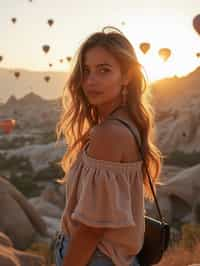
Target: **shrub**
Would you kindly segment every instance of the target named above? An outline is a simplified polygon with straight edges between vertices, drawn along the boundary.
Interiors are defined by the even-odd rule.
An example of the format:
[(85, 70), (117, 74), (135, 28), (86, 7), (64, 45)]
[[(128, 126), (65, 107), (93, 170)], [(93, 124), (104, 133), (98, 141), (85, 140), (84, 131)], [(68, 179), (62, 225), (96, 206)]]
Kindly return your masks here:
[(16, 137), (12, 139), (10, 139), (6, 138), (6, 137), (0, 140), (0, 149), (4, 150), (15, 149), (20, 148), (26, 145), (27, 142), (31, 143), (29, 144), (34, 144), (35, 140), (34, 141), (34, 137), (29, 137), (19, 136), (21, 137)]
[(57, 179), (62, 177), (64, 173), (62, 169), (56, 161), (52, 162), (49, 162), (49, 167), (46, 168), (41, 170), (34, 175), (37, 177), (34, 177), (38, 180), (48, 180)]
[(29, 197), (27, 198), (39, 196), (42, 189), (37, 185), (35, 181), (31, 175), (14, 176), (12, 175), (10, 179), (10, 181), (20, 192), (24, 194), (24, 196)]
[(50, 251), (48, 243), (45, 243), (36, 242), (32, 243), (30, 247), (27, 249), (25, 251), (32, 254), (41, 256), (45, 258), (45, 262), (47, 263), (49, 261)]
[(51, 131), (47, 132), (44, 132), (41, 137), (41, 142), (42, 144), (46, 144), (51, 143), (56, 141), (56, 135), (55, 131)]
[(188, 249), (178, 245), (172, 248), (170, 248), (168, 249), (159, 263), (154, 266), (187, 266), (193, 264), (198, 264), (200, 261), (200, 242), (198, 242), (193, 248), (193, 250)]
[(28, 158), (22, 157), (13, 156), (9, 158), (7, 158), (2, 154), (0, 154), (0, 166), (1, 172), (3, 175), (3, 171), (8, 171), (9, 169), (10, 177), (10, 182), (21, 192), (27, 197), (32, 197), (37, 196), (40, 194), (40, 190), (41, 190), (34, 179), (34, 172), (32, 166)]
[(4, 154), (0, 154), (0, 168), (3, 172), (3, 170), (8, 170), (8, 168), (10, 172), (14, 174), (19, 171), (26, 172), (24, 171), (30, 172), (34, 171), (33, 170), (31, 163), (26, 157), (20, 156), (12, 156), (8, 158)]
[(180, 245), (184, 247), (185, 248), (192, 249), (196, 244), (196, 243), (200, 242), (200, 224), (186, 224), (182, 226), (182, 239), (180, 241)]

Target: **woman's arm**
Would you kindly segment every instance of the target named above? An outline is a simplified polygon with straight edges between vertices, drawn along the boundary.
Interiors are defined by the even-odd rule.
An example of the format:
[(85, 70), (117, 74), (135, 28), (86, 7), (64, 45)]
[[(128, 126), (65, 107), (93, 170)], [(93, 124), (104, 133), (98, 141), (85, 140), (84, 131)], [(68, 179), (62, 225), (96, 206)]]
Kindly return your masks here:
[(63, 264), (63, 266), (86, 266), (95, 250), (98, 242), (102, 237), (103, 234), (105, 230), (104, 228), (94, 228), (86, 226), (80, 223), (80, 225), (70, 240), (69, 245), (67, 249), (67, 253), (64, 257)]

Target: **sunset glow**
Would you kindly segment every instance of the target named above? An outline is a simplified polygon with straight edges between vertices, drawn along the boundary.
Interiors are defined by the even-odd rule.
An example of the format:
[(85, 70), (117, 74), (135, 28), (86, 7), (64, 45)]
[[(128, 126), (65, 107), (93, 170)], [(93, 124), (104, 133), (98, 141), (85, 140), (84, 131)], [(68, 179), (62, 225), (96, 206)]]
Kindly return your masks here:
[[(127, 22), (126, 27), (123, 28), (125, 33), (131, 41), (135, 48), (138, 58), (148, 73), (149, 77), (152, 81), (171, 76), (182, 76), (192, 71), (200, 65), (200, 58), (197, 58), (196, 54), (200, 49), (200, 36), (195, 31), (192, 26), (192, 20), (190, 17), (180, 13), (177, 17), (174, 13), (165, 17), (158, 15), (161, 13), (161, 9), (155, 9), (150, 16), (146, 15), (146, 14), (134, 17), (127, 17)], [(164, 62), (158, 53), (158, 50), (163, 47), (171, 49), (171, 55), (168, 60)], [(151, 46), (147, 53), (145, 55), (139, 48), (140, 42), (149, 42)], [(133, 30), (135, 24), (137, 27)], [(186, 24), (182, 24), (184, 20)]]
[[(193, 17), (198, 13), (199, 5), (196, 0), (185, 1), (183, 6), (182, 1), (176, 0), (163, 1), (159, 4), (156, 0), (149, 1), (145, 0), (141, 1), (136, 1), (126, 0), (119, 3), (113, 0), (106, 4), (106, 10), (103, 4), (96, 1), (87, 0), (86, 3), (82, 1), (67, 1), (62, 0), (58, 1), (55, 9), (55, 3), (50, 4), (48, 0), (38, 1), (25, 1), (9, 0), (0, 4), (0, 27), (1, 33), (0, 56), (5, 57), (0, 63), (0, 68), (21, 68), (39, 71), (63, 71), (67, 72), (69, 63), (66, 58), (73, 55), (83, 41), (92, 33), (100, 30), (107, 25), (115, 26), (124, 32), (135, 48), (138, 58), (145, 69), (151, 81), (172, 76), (182, 76), (192, 71), (200, 65), (200, 58), (197, 58), (196, 53), (200, 52), (200, 37), (193, 28), (192, 23)], [(163, 47), (171, 49), (171, 57), (165, 62), (158, 56), (158, 50)], [(143, 42), (149, 42), (152, 46), (146, 54), (142, 53), (138, 46)], [(42, 49), (43, 44), (50, 44), (50, 50), (45, 55)], [(54, 18), (54, 23), (50, 27), (47, 22), (49, 18)], [(12, 23), (11, 17), (16, 17), (16, 22)], [(77, 18), (81, 22), (77, 24)], [(102, 16), (98, 16), (101, 12)]]

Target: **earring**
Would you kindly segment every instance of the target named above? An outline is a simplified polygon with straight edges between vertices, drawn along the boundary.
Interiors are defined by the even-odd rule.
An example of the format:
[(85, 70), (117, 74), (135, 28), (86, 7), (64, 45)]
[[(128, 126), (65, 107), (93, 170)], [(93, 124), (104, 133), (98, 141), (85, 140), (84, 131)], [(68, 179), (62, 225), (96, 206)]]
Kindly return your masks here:
[(127, 88), (126, 86), (122, 86), (122, 92), (121, 90), (122, 96), (122, 106), (126, 106), (127, 104), (127, 97), (128, 93)]

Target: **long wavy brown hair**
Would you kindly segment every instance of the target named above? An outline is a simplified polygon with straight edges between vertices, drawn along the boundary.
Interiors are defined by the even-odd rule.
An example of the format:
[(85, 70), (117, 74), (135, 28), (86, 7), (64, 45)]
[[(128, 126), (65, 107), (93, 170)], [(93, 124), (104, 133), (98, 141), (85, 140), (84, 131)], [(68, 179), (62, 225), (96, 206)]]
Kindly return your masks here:
[[(67, 150), (60, 163), (66, 175), (58, 181), (65, 183), (67, 179), (67, 172), (76, 159), (78, 154), (88, 139), (90, 131), (93, 127), (99, 123), (99, 115), (96, 107), (89, 104), (88, 100), (83, 92), (82, 86), (83, 76), (83, 62), (85, 53), (91, 48), (98, 46), (102, 47), (112, 54), (119, 63), (122, 73), (129, 73), (129, 82), (127, 88), (128, 92), (127, 103), (128, 110), (133, 121), (140, 133), (142, 141), (142, 148), (145, 162), (153, 182), (153, 186), (155, 191), (155, 185), (158, 181), (161, 170), (162, 160), (164, 158), (155, 143), (155, 139), (156, 133), (154, 124), (155, 120), (155, 114), (151, 104), (151, 96), (150, 85), (148, 84), (144, 69), (137, 59), (133, 46), (120, 30), (113, 27), (104, 27), (102, 31), (93, 33), (84, 41), (75, 54), (71, 62), (70, 71), (63, 91), (62, 102), (62, 111), (56, 127), (57, 141), (63, 135), (67, 145)], [(142, 169), (143, 173), (143, 180), (145, 196), (151, 200), (153, 199), (146, 171), (143, 163)]]

